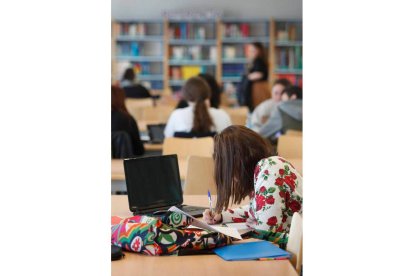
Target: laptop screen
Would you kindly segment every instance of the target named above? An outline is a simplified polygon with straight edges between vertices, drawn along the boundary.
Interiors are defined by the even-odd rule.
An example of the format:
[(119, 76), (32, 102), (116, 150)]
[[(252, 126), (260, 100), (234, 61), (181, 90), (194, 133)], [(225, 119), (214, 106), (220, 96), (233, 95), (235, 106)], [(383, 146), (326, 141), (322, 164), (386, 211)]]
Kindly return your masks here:
[(148, 130), (150, 138), (152, 142), (157, 142), (162, 143), (164, 139), (164, 130), (166, 125), (164, 124), (159, 124), (157, 125), (147, 125)]
[(140, 158), (124, 159), (124, 166), (129, 205), (132, 212), (165, 207), (182, 204), (183, 200), (181, 184), (178, 165), (177, 155), (166, 155), (162, 156), (156, 156)]

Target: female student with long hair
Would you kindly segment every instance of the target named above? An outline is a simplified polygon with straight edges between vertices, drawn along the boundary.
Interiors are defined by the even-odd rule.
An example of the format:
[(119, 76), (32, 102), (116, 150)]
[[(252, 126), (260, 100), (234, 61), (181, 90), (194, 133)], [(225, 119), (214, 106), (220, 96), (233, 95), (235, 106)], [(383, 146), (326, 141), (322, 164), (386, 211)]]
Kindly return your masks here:
[(181, 132), (199, 134), (204, 134), (214, 132), (219, 132), (231, 124), (230, 116), (222, 110), (211, 108), (209, 102), (211, 91), (206, 81), (199, 77), (191, 77), (185, 84), (183, 88), (183, 95), (185, 100), (189, 103), (189, 107), (177, 109), (171, 114), (164, 131), (165, 137), (172, 137), (177, 132)]
[(255, 42), (248, 45), (248, 49), (247, 56), (249, 61), (248, 68), (248, 73), (243, 78), (238, 89), (237, 93), (239, 104), (243, 106), (248, 106), (250, 111), (253, 112), (252, 91), (252, 86), (253, 82), (262, 81), (266, 81), (268, 78), (268, 67), (267, 60), (264, 47), (260, 42)]
[[(128, 134), (132, 143), (132, 147), (133, 155), (137, 155), (136, 156), (144, 154), (144, 147), (140, 137), (139, 129), (135, 120), (128, 112), (125, 105), (125, 95), (124, 90), (120, 88), (115, 86), (111, 86), (111, 133), (124, 131), (123, 132), (129, 133)], [(126, 155), (122, 157), (127, 157)]]
[[(210, 224), (230, 222), (244, 222), (254, 230), (253, 236), (282, 244), (286, 242), (285, 235), (289, 231), (292, 217), (294, 212), (302, 213), (302, 177), (290, 163), (282, 157), (272, 155), (272, 151), (268, 142), (255, 132), (243, 126), (230, 126), (215, 136), (214, 155), (213, 155), (215, 166), (214, 170), (217, 189), (217, 201), (214, 215), (206, 209), (203, 215), (205, 221)], [(229, 203), (239, 204), (248, 195), (250, 199), (250, 205), (228, 210)]]

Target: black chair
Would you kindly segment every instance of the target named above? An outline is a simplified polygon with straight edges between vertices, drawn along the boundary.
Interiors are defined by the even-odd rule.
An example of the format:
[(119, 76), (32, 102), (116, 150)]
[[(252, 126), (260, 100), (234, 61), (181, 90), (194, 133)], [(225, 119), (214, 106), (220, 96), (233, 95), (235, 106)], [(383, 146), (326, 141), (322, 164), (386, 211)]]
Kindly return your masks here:
[(130, 135), (127, 132), (123, 131), (115, 131), (111, 133), (111, 145), (112, 157), (113, 159), (128, 158), (133, 157), (134, 155), (132, 143)]
[(181, 138), (198, 138), (209, 137), (213, 137), (218, 133), (216, 132), (208, 132), (204, 133), (186, 132), (175, 132), (174, 135), (174, 137)]

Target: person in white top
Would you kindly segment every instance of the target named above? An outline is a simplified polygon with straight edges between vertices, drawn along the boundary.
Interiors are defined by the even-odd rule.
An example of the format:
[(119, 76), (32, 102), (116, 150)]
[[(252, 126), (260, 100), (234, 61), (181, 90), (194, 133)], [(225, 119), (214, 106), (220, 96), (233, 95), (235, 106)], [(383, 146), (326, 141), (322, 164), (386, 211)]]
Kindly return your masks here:
[(276, 107), (281, 100), (282, 93), (285, 88), (291, 86), (291, 81), (282, 78), (275, 81), (274, 85), (273, 85), (271, 98), (263, 102), (256, 107), (253, 112), (251, 116), (251, 129), (258, 132), (261, 127), (265, 124), (271, 113)]
[(219, 109), (211, 108), (209, 101), (211, 91), (206, 81), (199, 77), (193, 77), (186, 82), (183, 88), (183, 97), (189, 104), (189, 106), (185, 108), (176, 109), (170, 116), (164, 131), (165, 137), (173, 137), (175, 132), (190, 132), (198, 134), (213, 132), (220, 132), (231, 125), (231, 120), (228, 114), (224, 111)]

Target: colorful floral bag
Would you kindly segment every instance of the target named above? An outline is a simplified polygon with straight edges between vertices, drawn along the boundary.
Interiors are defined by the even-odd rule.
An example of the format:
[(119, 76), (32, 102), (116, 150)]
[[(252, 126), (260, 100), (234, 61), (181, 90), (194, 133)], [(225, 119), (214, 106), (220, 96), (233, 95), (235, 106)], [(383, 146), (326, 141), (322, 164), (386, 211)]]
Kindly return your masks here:
[(128, 251), (132, 251), (154, 256), (157, 255), (165, 255), (176, 254), (181, 249), (188, 249), (199, 250), (210, 249), (223, 246), (227, 244), (231, 244), (231, 238), (222, 234), (205, 230), (191, 229), (186, 228), (191, 224), (192, 219), (178, 213), (172, 212), (168, 212), (164, 217), (160, 218), (145, 216), (136, 216), (124, 219), (117, 224), (113, 225), (111, 231), (111, 243)]

